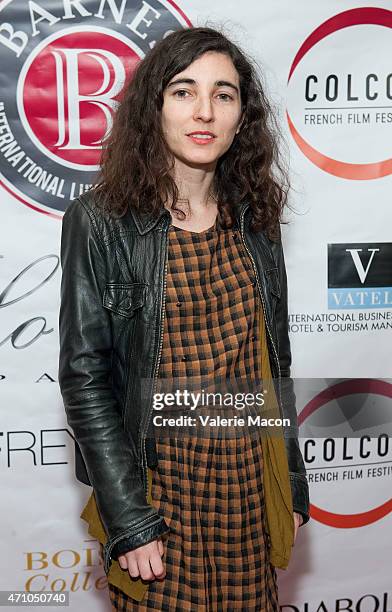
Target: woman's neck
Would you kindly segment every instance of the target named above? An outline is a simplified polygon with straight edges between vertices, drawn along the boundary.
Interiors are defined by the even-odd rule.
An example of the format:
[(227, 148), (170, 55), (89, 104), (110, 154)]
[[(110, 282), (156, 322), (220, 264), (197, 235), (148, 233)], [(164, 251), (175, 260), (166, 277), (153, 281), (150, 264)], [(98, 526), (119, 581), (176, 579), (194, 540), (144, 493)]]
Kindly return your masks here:
[(215, 170), (215, 163), (213, 166), (200, 168), (191, 167), (176, 159), (173, 177), (176, 183), (179, 193), (179, 200), (176, 207), (183, 209), (186, 214), (195, 215), (199, 215), (208, 214), (208, 212), (216, 203), (211, 193), (212, 189)]

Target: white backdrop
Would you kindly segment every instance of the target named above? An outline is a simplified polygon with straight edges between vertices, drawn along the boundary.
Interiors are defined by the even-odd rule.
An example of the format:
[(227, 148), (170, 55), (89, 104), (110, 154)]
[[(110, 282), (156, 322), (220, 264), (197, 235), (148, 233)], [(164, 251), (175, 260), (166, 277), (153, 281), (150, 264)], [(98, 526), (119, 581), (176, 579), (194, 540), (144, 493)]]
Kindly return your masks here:
[[(283, 230), (289, 285), (289, 303), (294, 377), (315, 380), (315, 391), (297, 395), (300, 424), (312, 428), (312, 444), (306, 451), (312, 506), (312, 520), (299, 532), (289, 569), (278, 573), (282, 609), (307, 612), (318, 610), (388, 611), (392, 610), (391, 525), (392, 446), (390, 442), (392, 379), (391, 357), (392, 298), (391, 169), (392, 79), (389, 65), (392, 16), (389, 2), (285, 1), (270, 3), (224, 1), (215, 2), (180, 0), (177, 5), (164, 0), (147, 3), (98, 0), (35, 2), (11, 1), (0, 2), (0, 164), (1, 178), (0, 272), (0, 389), (1, 398), (0, 465), (2, 488), (0, 509), (2, 546), (0, 589), (71, 590), (70, 610), (79, 611), (85, 604), (97, 611), (109, 610), (104, 574), (97, 552), (97, 542), (91, 539), (79, 514), (91, 491), (73, 477), (73, 440), (66, 423), (57, 381), (59, 286), (60, 282), (59, 249), (61, 218), (71, 194), (90, 182), (97, 152), (61, 149), (53, 136), (61, 98), (50, 70), (41, 83), (38, 69), (49, 41), (61, 47), (60, 37), (74, 34), (86, 45), (85, 33), (100, 32), (95, 45), (112, 36), (140, 58), (155, 38), (172, 28), (193, 25), (224, 26), (225, 32), (245, 48), (258, 62), (269, 94), (277, 108), (288, 147), (293, 187), (290, 202), (297, 210)], [(335, 400), (322, 400), (318, 394), (333, 380), (337, 391)], [(374, 428), (374, 437), (368, 441), (361, 433), (365, 423)], [(337, 426), (340, 416), (345, 425), (344, 434)], [(45, 179), (39, 166), (53, 176)], [(324, 429), (329, 418), (332, 429)]]

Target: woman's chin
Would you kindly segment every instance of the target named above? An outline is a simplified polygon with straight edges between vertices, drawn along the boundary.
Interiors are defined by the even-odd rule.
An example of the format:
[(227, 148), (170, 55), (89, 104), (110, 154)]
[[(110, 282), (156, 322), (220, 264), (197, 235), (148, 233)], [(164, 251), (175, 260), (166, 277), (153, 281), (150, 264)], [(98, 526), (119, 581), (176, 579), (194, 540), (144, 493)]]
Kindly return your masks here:
[(210, 153), (208, 154), (201, 152), (189, 154), (190, 153), (180, 153), (176, 152), (174, 155), (180, 162), (190, 167), (195, 168), (201, 168), (207, 170), (212, 170), (215, 168), (217, 161), (219, 157)]

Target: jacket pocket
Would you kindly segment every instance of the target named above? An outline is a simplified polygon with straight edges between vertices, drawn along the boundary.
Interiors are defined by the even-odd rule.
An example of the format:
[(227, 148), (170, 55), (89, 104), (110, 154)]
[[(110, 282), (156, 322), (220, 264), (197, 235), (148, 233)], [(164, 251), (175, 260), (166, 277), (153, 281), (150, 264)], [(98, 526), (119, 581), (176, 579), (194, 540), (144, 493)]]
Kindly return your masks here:
[(267, 283), (269, 290), (275, 297), (279, 299), (281, 295), (281, 289), (279, 279), (278, 267), (274, 267), (265, 271), (265, 275)]
[(103, 306), (109, 310), (123, 317), (130, 318), (134, 316), (136, 310), (144, 306), (146, 295), (147, 284), (143, 283), (107, 283), (103, 295)]

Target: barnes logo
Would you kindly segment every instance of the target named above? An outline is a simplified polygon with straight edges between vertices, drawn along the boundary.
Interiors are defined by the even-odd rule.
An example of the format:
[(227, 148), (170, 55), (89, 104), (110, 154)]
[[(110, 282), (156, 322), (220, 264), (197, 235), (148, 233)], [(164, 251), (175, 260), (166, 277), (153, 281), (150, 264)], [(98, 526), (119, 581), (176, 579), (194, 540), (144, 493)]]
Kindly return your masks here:
[(59, 0), (49, 3), (37, 0), (21, 3), (12, 1), (2, 3), (0, 11), (0, 64), (3, 70), (2, 95), (0, 99), (0, 168), (1, 184), (20, 201), (37, 210), (58, 218), (71, 200), (90, 188), (99, 166), (101, 146), (111, 128), (113, 113), (119, 100), (125, 81), (131, 77), (138, 63), (157, 42), (173, 31), (191, 24), (174, 3), (156, 0)]

